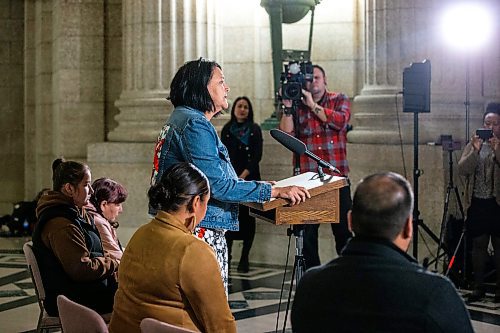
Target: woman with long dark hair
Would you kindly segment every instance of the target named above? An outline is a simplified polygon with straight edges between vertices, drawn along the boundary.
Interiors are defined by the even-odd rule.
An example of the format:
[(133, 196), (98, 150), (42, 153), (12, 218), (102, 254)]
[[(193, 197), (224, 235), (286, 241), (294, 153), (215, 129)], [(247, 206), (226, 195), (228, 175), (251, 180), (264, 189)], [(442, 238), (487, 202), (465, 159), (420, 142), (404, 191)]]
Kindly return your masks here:
[[(240, 179), (261, 181), (259, 163), (262, 157), (263, 143), (262, 132), (258, 124), (254, 123), (254, 115), (252, 103), (248, 97), (244, 96), (240, 96), (235, 99), (231, 109), (231, 119), (223, 128), (221, 134), (221, 140), (227, 148), (232, 165)], [(239, 223), (239, 231), (227, 231), (225, 235), (227, 243), (229, 256), (228, 261), (230, 264), (232, 256), (232, 248), (233, 240), (243, 240), (243, 246), (239, 263), (237, 268), (238, 272), (245, 273), (249, 271), (249, 254), (255, 235), (255, 231), (256, 225), (255, 218), (249, 215), (249, 207), (240, 204), (238, 217)]]

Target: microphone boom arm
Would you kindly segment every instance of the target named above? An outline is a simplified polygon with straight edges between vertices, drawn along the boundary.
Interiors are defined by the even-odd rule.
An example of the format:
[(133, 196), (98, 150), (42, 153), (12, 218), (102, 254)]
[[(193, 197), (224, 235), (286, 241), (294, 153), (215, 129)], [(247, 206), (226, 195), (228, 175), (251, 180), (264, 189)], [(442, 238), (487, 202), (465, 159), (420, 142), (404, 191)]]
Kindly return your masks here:
[(327, 168), (332, 171), (342, 176), (340, 170), (335, 167), (328, 162), (322, 159), (307, 149), (307, 146), (303, 142), (287, 133), (282, 131), (278, 129), (271, 129), (270, 132), (271, 136), (284, 146), (291, 151), (296, 154), (296, 161), (298, 161), (300, 155), (304, 154), (318, 163), (318, 167), (322, 167)]

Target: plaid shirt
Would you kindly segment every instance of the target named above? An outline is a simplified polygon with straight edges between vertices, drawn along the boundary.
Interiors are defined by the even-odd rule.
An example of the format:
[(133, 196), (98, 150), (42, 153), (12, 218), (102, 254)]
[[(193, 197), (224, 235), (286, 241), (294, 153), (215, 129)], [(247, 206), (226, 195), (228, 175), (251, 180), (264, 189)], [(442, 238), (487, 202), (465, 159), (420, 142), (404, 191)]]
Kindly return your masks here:
[[(347, 176), (349, 171), (346, 149), (346, 128), (350, 119), (350, 100), (345, 94), (332, 92), (326, 92), (318, 103), (323, 108), (327, 118), (327, 122), (323, 122), (306, 105), (300, 105), (298, 109), (299, 121), (299, 133), (298, 138), (306, 144), (308, 150), (339, 169), (343, 176)], [(313, 160), (305, 155), (300, 155), (300, 172), (302, 173), (310, 171), (317, 172), (317, 163)], [(329, 174), (329, 169), (324, 171)], [(294, 166), (295, 164), (295, 155), (294, 157)]]

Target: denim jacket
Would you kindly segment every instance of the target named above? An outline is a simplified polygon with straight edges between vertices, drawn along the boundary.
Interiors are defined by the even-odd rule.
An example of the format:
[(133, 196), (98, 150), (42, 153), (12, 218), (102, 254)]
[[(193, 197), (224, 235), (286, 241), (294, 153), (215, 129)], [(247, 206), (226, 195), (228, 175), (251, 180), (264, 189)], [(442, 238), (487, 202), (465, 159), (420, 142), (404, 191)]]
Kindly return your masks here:
[(175, 108), (169, 119), (159, 134), (155, 148), (154, 165), (151, 184), (160, 178), (164, 170), (173, 164), (180, 162), (190, 162), (204, 172), (209, 180), (211, 195), (205, 217), (199, 225), (201, 227), (234, 231), (238, 230), (238, 202), (264, 202), (271, 199), (271, 184), (253, 181), (246, 181), (239, 179), (231, 164), (227, 149), (220, 140), (215, 129), (202, 112), (192, 108), (181, 106)]

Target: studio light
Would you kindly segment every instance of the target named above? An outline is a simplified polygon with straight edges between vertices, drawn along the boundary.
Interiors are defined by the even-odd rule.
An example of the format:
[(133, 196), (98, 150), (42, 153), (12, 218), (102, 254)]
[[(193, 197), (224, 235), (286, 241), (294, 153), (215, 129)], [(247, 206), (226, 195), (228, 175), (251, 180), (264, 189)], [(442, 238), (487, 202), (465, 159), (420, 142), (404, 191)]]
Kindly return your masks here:
[(451, 5), (444, 10), (441, 22), (441, 26), (445, 42), (455, 49), (467, 52), (478, 50), (489, 41), (493, 33), (494, 19), (492, 14), (494, 11), (486, 6), (485, 2), (481, 1), (462, 1)]
[(484, 45), (491, 43), (491, 39), (494, 31), (495, 24), (494, 15), (495, 11), (494, 8), (489, 8), (488, 1), (474, 1), (471, 0), (454, 2), (442, 11), (441, 28), (445, 43), (461, 53), (465, 56), (465, 135), (465, 142), (469, 142), (470, 132), (469, 128), (470, 118), (470, 66), (471, 54), (474, 52), (479, 52)]

